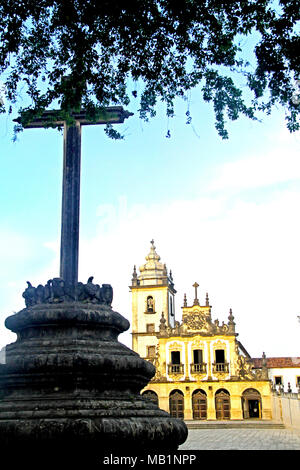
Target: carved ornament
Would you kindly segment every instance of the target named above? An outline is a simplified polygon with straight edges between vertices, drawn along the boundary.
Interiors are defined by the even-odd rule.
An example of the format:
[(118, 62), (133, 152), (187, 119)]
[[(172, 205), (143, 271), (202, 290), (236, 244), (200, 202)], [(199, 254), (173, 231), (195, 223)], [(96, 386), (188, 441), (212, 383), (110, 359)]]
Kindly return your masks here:
[(22, 295), (25, 300), (26, 307), (31, 307), (38, 304), (53, 304), (68, 301), (77, 301), (85, 303), (103, 304), (111, 306), (113, 295), (113, 290), (111, 285), (107, 284), (103, 284), (101, 288), (98, 284), (93, 284), (93, 276), (88, 279), (87, 285), (80, 282), (76, 284), (75, 288), (66, 284), (62, 278), (54, 278), (48, 281), (46, 285), (44, 286), (40, 284), (36, 287), (32, 286), (30, 282), (26, 281), (28, 286)]
[(250, 380), (254, 380), (257, 378), (253, 371), (252, 370), (252, 366), (253, 368), (251, 361), (241, 355), (239, 355), (237, 361), (236, 360), (237, 374), (239, 378), (239, 379), (243, 380), (245, 379)]
[(182, 346), (183, 345), (177, 342), (172, 342), (174, 343), (169, 343), (169, 350), (172, 351), (176, 351), (180, 350), (181, 352)]
[(214, 342), (213, 346), (213, 350), (220, 349), (224, 349), (225, 352), (226, 348), (226, 343), (223, 341), (219, 340), (215, 342)]

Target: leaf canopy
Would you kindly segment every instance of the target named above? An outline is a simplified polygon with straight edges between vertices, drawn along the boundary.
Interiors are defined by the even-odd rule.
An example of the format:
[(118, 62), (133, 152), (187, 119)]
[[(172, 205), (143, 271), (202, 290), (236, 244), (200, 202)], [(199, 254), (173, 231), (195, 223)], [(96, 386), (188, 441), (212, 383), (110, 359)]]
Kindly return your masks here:
[[(282, 105), (286, 111), (287, 125), (291, 132), (299, 129), (299, 101), (295, 87), (299, 74), (299, 2), (295, 0), (282, 0), (277, 3), (265, 0), (224, 2), (209, 0), (48, 0), (0, 0), (0, 76), (4, 84), (7, 105), (0, 101), (0, 112), (10, 111), (22, 92), (30, 98), (30, 105), (19, 109), (23, 126), (46, 109), (58, 107), (72, 120), (72, 111), (84, 107), (93, 119), (101, 108), (111, 105), (129, 105), (131, 100), (139, 99), (139, 116), (147, 120), (154, 115), (159, 100), (165, 103), (167, 116), (173, 116), (175, 99), (180, 96), (186, 99), (188, 91), (199, 86), (204, 100), (213, 104), (217, 129), (222, 138), (227, 138), (226, 119), (236, 120), (241, 114), (255, 120), (257, 111), (270, 112), (274, 105)], [(251, 33), (255, 39), (251, 52), (243, 47), (249, 40)], [(187, 111), (188, 123), (192, 119)]]

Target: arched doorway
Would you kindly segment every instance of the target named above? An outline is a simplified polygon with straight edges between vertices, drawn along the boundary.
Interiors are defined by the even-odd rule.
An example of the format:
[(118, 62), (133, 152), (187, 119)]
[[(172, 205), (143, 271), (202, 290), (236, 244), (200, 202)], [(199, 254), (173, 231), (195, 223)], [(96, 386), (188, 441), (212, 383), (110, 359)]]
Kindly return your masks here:
[(216, 419), (219, 420), (225, 420), (230, 419), (230, 395), (228, 391), (224, 389), (220, 389), (216, 392), (215, 397)]
[(148, 390), (144, 392), (143, 391), (142, 395), (145, 399), (146, 398), (151, 401), (157, 405), (159, 404), (158, 397), (157, 393), (151, 390)]
[(261, 395), (256, 389), (250, 388), (244, 391), (242, 395), (242, 401), (243, 417), (244, 419), (255, 418), (261, 418), (261, 408), (262, 410), (261, 401)]
[(207, 418), (207, 396), (204, 390), (198, 389), (198, 390), (193, 391), (192, 398), (193, 419), (198, 420), (206, 420)]
[(169, 398), (169, 412), (172, 417), (179, 418), (184, 418), (184, 397), (183, 393), (179, 390), (174, 390), (170, 393)]

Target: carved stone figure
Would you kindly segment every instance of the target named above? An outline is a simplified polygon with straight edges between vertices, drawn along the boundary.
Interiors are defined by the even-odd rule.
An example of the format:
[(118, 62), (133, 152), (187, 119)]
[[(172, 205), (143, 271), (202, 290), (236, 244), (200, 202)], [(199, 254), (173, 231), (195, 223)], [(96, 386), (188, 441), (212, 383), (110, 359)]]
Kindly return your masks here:
[(103, 302), (107, 305), (111, 305), (113, 298), (113, 290), (111, 285), (109, 284), (103, 284), (101, 290)]
[(43, 303), (45, 298), (45, 293), (44, 286), (42, 286), (41, 284), (37, 286), (36, 291), (36, 304)]
[(147, 300), (147, 311), (149, 312), (153, 312), (153, 299), (152, 297), (148, 297)]
[(53, 296), (52, 295), (52, 289), (51, 284), (52, 280), (48, 280), (47, 283), (44, 288), (44, 302), (47, 303), (51, 303), (52, 301)]
[(76, 288), (76, 297), (78, 301), (83, 301), (85, 298), (85, 293), (84, 284), (82, 282), (78, 282)]
[(93, 277), (91, 276), (88, 280), (87, 284), (85, 285), (84, 286), (84, 291), (86, 295), (86, 299), (85, 300), (95, 303), (97, 302), (97, 292), (100, 286), (93, 284)]
[(51, 284), (52, 286), (53, 302), (63, 302), (64, 300), (65, 292), (64, 288), (65, 284), (63, 279), (59, 278), (53, 278)]
[(26, 307), (29, 307), (35, 304), (36, 302), (35, 293), (35, 289), (28, 280), (27, 283), (28, 286), (22, 295), (25, 300), (25, 303)]
[(110, 284), (104, 284), (101, 286), (93, 283), (93, 277), (91, 276), (88, 280), (87, 284), (85, 284), (78, 282), (75, 288), (75, 293), (72, 286), (67, 285), (62, 278), (56, 278), (49, 280), (45, 286), (40, 284), (36, 287), (33, 287), (31, 283), (27, 282), (28, 286), (22, 295), (25, 300), (26, 307), (31, 307), (37, 304), (44, 304), (61, 303), (65, 301), (75, 301), (87, 303), (102, 304), (109, 306), (111, 306), (113, 295), (113, 290)]

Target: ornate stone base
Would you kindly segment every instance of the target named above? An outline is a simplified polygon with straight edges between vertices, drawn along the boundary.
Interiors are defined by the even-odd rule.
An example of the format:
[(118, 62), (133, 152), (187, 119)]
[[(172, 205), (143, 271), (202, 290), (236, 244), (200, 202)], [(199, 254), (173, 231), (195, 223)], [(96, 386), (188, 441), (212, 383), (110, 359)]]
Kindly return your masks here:
[(172, 418), (153, 403), (140, 395), (140, 391), (154, 375), (155, 367), (118, 341), (118, 335), (129, 328), (129, 322), (107, 305), (65, 301), (55, 304), (38, 304), (24, 309), (6, 320), (6, 326), (17, 334), (17, 341), (6, 348), (7, 363), (0, 366), (0, 438), (3, 448), (10, 449), (26, 448), (29, 453), (39, 449), (70, 452), (74, 455), (83, 449), (96, 457), (110, 452), (165, 451), (176, 450), (187, 438), (187, 428), (183, 421)]

